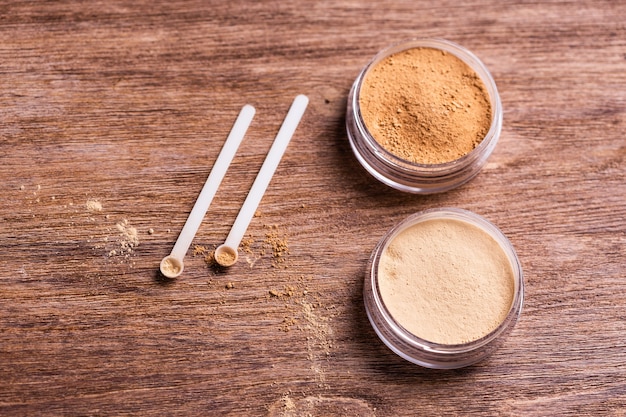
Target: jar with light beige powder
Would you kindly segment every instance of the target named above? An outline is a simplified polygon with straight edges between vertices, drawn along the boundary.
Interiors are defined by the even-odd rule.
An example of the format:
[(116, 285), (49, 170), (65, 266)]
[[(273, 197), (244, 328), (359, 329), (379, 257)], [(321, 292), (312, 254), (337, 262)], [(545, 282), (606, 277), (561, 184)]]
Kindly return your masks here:
[(497, 227), (477, 214), (456, 208), (429, 209), (412, 215), (391, 229), (381, 240), (373, 252), (368, 264), (364, 288), (364, 299), (368, 318), (379, 337), (391, 350), (406, 360), (425, 367), (441, 369), (459, 368), (471, 365), (487, 357), (499, 346), (512, 330), (521, 312), (524, 292), (522, 268), (511, 243)]

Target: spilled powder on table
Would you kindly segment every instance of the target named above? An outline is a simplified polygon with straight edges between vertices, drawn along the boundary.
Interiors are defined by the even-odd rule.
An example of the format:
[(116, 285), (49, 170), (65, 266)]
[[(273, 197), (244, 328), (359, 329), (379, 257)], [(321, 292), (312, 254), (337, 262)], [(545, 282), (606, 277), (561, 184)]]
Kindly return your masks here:
[(130, 225), (127, 219), (123, 219), (122, 221), (116, 224), (116, 228), (120, 233), (120, 237), (119, 242), (123, 251), (132, 252), (134, 248), (139, 245), (138, 233), (136, 228), (131, 226)]
[(254, 243), (254, 239), (250, 237), (242, 239), (240, 246), (240, 248), (244, 253), (251, 254), (253, 253), (251, 247), (251, 245)]
[[(277, 225), (262, 225), (265, 230), (265, 238), (261, 241), (257, 241), (250, 235), (240, 241), (239, 252), (245, 255), (245, 259), (249, 267), (253, 268), (259, 260), (270, 257), (271, 267), (288, 269), (287, 260), (289, 252), (288, 242), (285, 233), (281, 231)], [(193, 256), (202, 256), (207, 265), (213, 267), (220, 267), (215, 258), (215, 248), (211, 249), (202, 245), (195, 245), (193, 252)]]
[(313, 278), (302, 275), (297, 278), (289, 277), (289, 283), (282, 288), (272, 288), (268, 290), (268, 300), (274, 302), (283, 302), (285, 310), (282, 322), (278, 326), (278, 330), (282, 332), (289, 332), (295, 329), (304, 333), (306, 338), (307, 359), (311, 362), (310, 369), (319, 387), (327, 387), (325, 372), (326, 363), (330, 357), (333, 349), (334, 333), (331, 323), (336, 314), (333, 306), (324, 306), (320, 299), (320, 295), (309, 291), (308, 282)]
[(335, 395), (327, 397), (319, 395), (311, 395), (300, 398), (294, 398), (294, 393), (290, 391), (282, 396), (268, 407), (268, 417), (307, 417), (330, 416), (341, 416), (376, 417), (376, 407), (371, 406), (369, 403), (359, 398), (352, 398)]
[[(287, 274), (289, 281), (280, 287), (268, 288), (266, 295), (269, 301), (284, 302), (286, 311), (277, 329), (282, 332), (289, 332), (295, 328), (307, 333), (307, 345), (308, 357), (313, 363), (330, 356), (333, 343), (333, 330), (330, 324), (333, 316), (332, 308), (323, 307), (318, 295), (309, 293), (307, 282), (311, 279), (302, 275), (295, 277)], [(261, 259), (269, 257), (272, 268), (278, 268), (274, 273), (282, 273), (289, 270), (289, 249), (287, 235), (276, 225), (266, 225), (262, 225), (265, 231), (263, 240), (255, 240), (251, 235), (242, 240), (239, 250), (245, 255), (251, 268)], [(197, 244), (193, 250), (193, 256), (203, 256), (206, 263), (210, 266), (216, 266), (214, 250)], [(319, 382), (324, 382), (323, 369), (315, 363), (312, 368)], [(236, 288), (231, 283), (225, 283), (228, 289)]]
[[(300, 304), (302, 308), (302, 314), (306, 323), (303, 328), (312, 336), (307, 337), (309, 355), (309, 359), (313, 360), (320, 356), (329, 356), (332, 348), (333, 330), (330, 325), (331, 317), (326, 316), (318, 312), (322, 303), (312, 303), (306, 300), (302, 300)], [(316, 310), (316, 305), (318, 306)]]
[(100, 212), (104, 209), (103, 208), (102, 204), (97, 200), (93, 199), (89, 199), (86, 203), (86, 207), (88, 211), (93, 212)]
[(286, 257), (289, 253), (288, 243), (285, 235), (281, 235), (277, 225), (273, 225), (271, 226), (264, 226), (267, 230), (265, 234), (265, 238), (264, 243), (271, 249), (272, 257), (272, 267), (285, 267)]
[[(76, 204), (71, 201), (63, 201), (63, 199), (52, 195), (48, 201), (58, 204), (56, 207), (66, 210), (62, 214), (68, 218), (67, 227), (76, 228), (80, 225), (79, 221), (83, 221), (86, 215), (88, 220), (94, 223), (90, 225), (90, 232), (86, 238), (86, 242), (92, 245), (92, 250), (104, 251), (108, 257), (122, 256), (128, 258), (132, 255), (140, 242), (139, 233), (137, 229), (131, 225), (128, 219), (123, 219), (111, 225), (95, 223), (97, 220), (109, 221), (110, 215), (104, 212), (104, 206), (100, 200), (96, 198), (88, 198), (81, 204)], [(39, 197), (43, 189), (41, 185), (35, 185), (31, 197), (32, 201), (40, 202)], [(18, 190), (23, 191), (27, 190), (26, 185), (20, 185)], [(31, 196), (30, 192), (26, 197)]]
[(212, 265), (216, 265), (216, 263), (214, 255), (214, 250), (210, 250), (205, 246), (199, 245), (195, 245), (193, 251), (193, 256), (201, 256), (203, 257), (206, 264), (211, 266)]
[[(307, 359), (311, 362), (310, 369), (319, 387), (327, 387), (325, 368), (333, 350), (334, 332), (331, 323), (336, 314), (335, 306), (324, 306), (320, 299), (320, 294), (314, 293), (309, 290), (308, 284), (313, 277), (302, 275), (295, 275), (289, 272), (290, 267), (289, 256), (290, 252), (286, 233), (277, 225), (271, 225), (263, 224), (264, 234), (263, 239), (255, 239), (251, 234), (243, 239), (239, 247), (240, 255), (244, 255), (250, 268), (259, 267), (259, 261), (269, 260), (273, 275), (285, 277), (284, 284), (274, 287), (267, 288), (265, 296), (269, 303), (282, 303), (284, 307), (284, 313), (274, 328), (278, 331), (284, 333), (299, 331), (303, 333), (306, 339)], [(194, 256), (202, 256), (207, 265), (219, 269), (214, 258), (215, 247), (196, 245), (192, 252)], [(225, 282), (221, 284), (228, 290), (234, 291), (236, 287), (233, 282)], [(260, 213), (255, 214), (259, 217)], [(212, 284), (213, 280), (208, 283)]]
[(133, 254), (135, 249), (139, 244), (138, 232), (136, 228), (131, 226), (127, 219), (123, 219), (114, 226), (119, 233), (117, 240), (118, 247), (109, 252), (109, 256), (123, 255), (127, 257)]

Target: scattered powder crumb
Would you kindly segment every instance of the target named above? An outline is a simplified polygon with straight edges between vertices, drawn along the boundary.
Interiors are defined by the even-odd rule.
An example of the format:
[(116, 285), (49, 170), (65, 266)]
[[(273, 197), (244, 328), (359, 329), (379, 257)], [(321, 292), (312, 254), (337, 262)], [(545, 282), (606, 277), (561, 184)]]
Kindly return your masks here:
[(102, 211), (103, 207), (101, 203), (97, 200), (93, 199), (89, 199), (86, 203), (87, 210), (91, 211), (92, 212), (98, 212)]
[(137, 229), (129, 224), (128, 220), (125, 219), (115, 225), (120, 234), (119, 243), (120, 243), (122, 252), (125, 252), (129, 254), (133, 252), (134, 248), (136, 248), (139, 244)]
[(290, 398), (293, 393), (289, 391), (268, 407), (269, 417), (304, 417), (327, 416), (349, 416), (372, 417), (376, 417), (376, 407), (372, 407), (365, 401), (356, 398), (342, 397), (335, 395), (331, 397), (323, 397), (319, 395), (295, 399)]
[(25, 188), (24, 184), (23, 186), (22, 184), (20, 187), (20, 190), (24, 190)]
[(204, 255), (208, 253), (208, 249), (204, 246), (196, 245), (193, 250), (193, 255), (196, 256), (200, 255)]
[(234, 283), (230, 282), (228, 282), (225, 286), (226, 289), (234, 289), (235, 287)]
[(278, 325), (278, 331), (289, 332), (295, 329), (306, 333), (306, 348), (308, 353), (307, 357), (311, 364), (310, 369), (319, 387), (328, 388), (325, 371), (326, 363), (331, 356), (334, 343), (334, 332), (331, 324), (333, 319), (336, 315), (335, 306), (324, 306), (318, 296), (309, 290), (307, 283), (311, 278), (300, 274), (299, 278), (291, 277), (291, 282), (282, 289), (270, 289), (268, 299), (277, 301), (284, 302), (287, 309), (286, 314)]
[(204, 255), (204, 260), (207, 265), (216, 265), (215, 254), (215, 252), (214, 251), (210, 251)]
[(154, 230), (153, 228), (149, 228), (148, 232), (150, 235), (154, 234)]
[(258, 210), (256, 212), (255, 210), (254, 217), (261, 217), (262, 213)]
[(306, 333), (306, 346), (308, 354), (307, 358), (311, 361), (311, 370), (320, 387), (327, 387), (325, 371), (325, 363), (332, 354), (334, 335), (332, 320), (336, 315), (335, 306), (324, 306), (319, 297), (309, 290), (307, 283), (310, 279), (301, 274), (298, 278), (292, 277), (289, 283), (282, 289), (274, 288), (268, 289), (268, 300), (275, 302), (284, 302), (287, 309), (286, 314), (278, 325), (278, 330), (282, 332), (289, 332), (295, 329)]
[(216, 262), (214, 256), (214, 252), (213, 250), (209, 250), (208, 248), (204, 246), (196, 245), (195, 247), (194, 245), (193, 255), (196, 256), (203, 256), (204, 258), (205, 263), (210, 266), (215, 265)]
[(332, 346), (333, 330), (329, 323), (330, 319), (315, 312), (315, 305), (303, 300), (301, 303), (303, 315), (306, 322), (306, 330), (314, 336), (308, 339), (309, 359), (314, 360), (320, 352), (329, 357)]
[(293, 400), (287, 395), (286, 395), (282, 398), (284, 410), (287, 411), (292, 411), (296, 410), (296, 406)]
[[(248, 264), (251, 268), (262, 258), (269, 254), (271, 255), (271, 263), (272, 267), (279, 267), (286, 268), (287, 255), (289, 254), (289, 250), (286, 237), (279, 229), (277, 225), (263, 225), (266, 230), (264, 241), (257, 243), (251, 235), (245, 238), (241, 241), (239, 249), (247, 255), (246, 258)], [(206, 263), (210, 266), (215, 266), (216, 263), (225, 265), (233, 263), (226, 260), (220, 262), (216, 262), (214, 251), (210, 250), (203, 246), (198, 245), (194, 249), (194, 255), (204, 255)]]
[(289, 332), (293, 326), (297, 325), (297, 319), (292, 317), (293, 318), (285, 317), (279, 328), (279, 330), (285, 332)]
[(251, 254), (253, 252), (252, 251), (251, 247), (254, 242), (254, 239), (250, 237), (248, 238), (244, 238), (241, 242), (240, 247), (243, 252)]
[[(297, 294), (297, 289), (293, 286), (285, 286), (284, 290), (281, 290), (283, 291), (273, 289), (269, 290), (269, 295), (272, 297), (292, 297)], [(305, 295), (305, 292), (302, 292), (303, 295)]]
[(275, 225), (271, 226), (266, 226), (267, 229), (269, 229), (266, 233), (266, 237), (264, 242), (272, 249), (273, 262), (272, 266), (277, 267), (285, 262), (285, 257), (289, 252), (287, 241), (286, 237), (283, 236), (281, 237), (278, 231), (278, 227)]

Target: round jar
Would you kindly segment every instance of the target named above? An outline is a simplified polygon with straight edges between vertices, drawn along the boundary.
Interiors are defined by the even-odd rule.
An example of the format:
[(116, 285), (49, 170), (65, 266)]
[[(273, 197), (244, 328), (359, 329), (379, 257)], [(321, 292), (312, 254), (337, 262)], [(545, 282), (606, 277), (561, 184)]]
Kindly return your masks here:
[(482, 217), (468, 211), (452, 208), (442, 208), (423, 211), (410, 216), (391, 229), (380, 241), (373, 252), (368, 263), (364, 286), (364, 302), (369, 320), (381, 340), (394, 352), (406, 360), (425, 367), (440, 369), (453, 369), (471, 365), (490, 355), (512, 330), (521, 312), (524, 294), (522, 269), (512, 245), (497, 227)]
[[(449, 41), (434, 39), (414, 39), (390, 47), (378, 53), (365, 67), (354, 82), (348, 97), (346, 120), (347, 135), (356, 158), (367, 171), (382, 183), (402, 191), (420, 194), (443, 192), (462, 185), (476, 176), (495, 147), (501, 133), (503, 112), (501, 102), (494, 80), (485, 66), (474, 54), (462, 47)], [(485, 126), (486, 134), (474, 148), (452, 160), (429, 162), (422, 162), (401, 156), (376, 140), (364, 116), (361, 106), (361, 99), (377, 99), (363, 91), (364, 83), (370, 73), (374, 71), (379, 63), (391, 59), (398, 54), (420, 49), (436, 50), (444, 54), (450, 54), (464, 63), (479, 78), (490, 105), (490, 123)], [(454, 112), (467, 109), (456, 103), (453, 95), (443, 108), (436, 110), (444, 121), (435, 125), (437, 129), (446, 125), (446, 112)], [(411, 134), (410, 140), (419, 142), (418, 134)], [(429, 126), (418, 128), (429, 132)], [(387, 84), (396, 82), (393, 76)], [(448, 139), (440, 138), (445, 144)], [(418, 144), (412, 148), (421, 148)], [(399, 114), (403, 109), (397, 109)]]

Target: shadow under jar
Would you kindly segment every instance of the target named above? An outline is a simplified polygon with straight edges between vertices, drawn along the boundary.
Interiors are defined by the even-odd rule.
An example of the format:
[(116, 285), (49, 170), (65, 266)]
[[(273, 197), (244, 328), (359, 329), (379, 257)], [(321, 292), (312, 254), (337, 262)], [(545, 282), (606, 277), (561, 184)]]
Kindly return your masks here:
[(495, 147), (502, 129), (502, 105), (494, 80), (482, 62), (470, 51), (449, 41), (436, 39), (414, 39), (390, 47), (380, 52), (366, 65), (353, 84), (348, 99), (346, 119), (347, 135), (356, 158), (367, 171), (382, 183), (405, 192), (424, 194), (443, 192), (462, 185), (476, 176)]
[(502, 343), (512, 330), (521, 313), (524, 295), (523, 275), (521, 266), (512, 245), (497, 227), (477, 214), (456, 208), (441, 208), (428, 210), (414, 214), (391, 229), (380, 241), (370, 257), (364, 283), (364, 302), (369, 320), (380, 339), (395, 353), (408, 361), (426, 367), (440, 369), (453, 369), (471, 365), (487, 357)]

